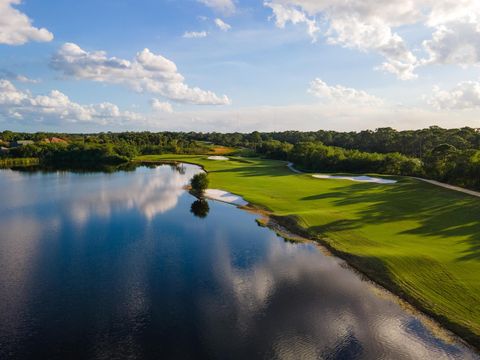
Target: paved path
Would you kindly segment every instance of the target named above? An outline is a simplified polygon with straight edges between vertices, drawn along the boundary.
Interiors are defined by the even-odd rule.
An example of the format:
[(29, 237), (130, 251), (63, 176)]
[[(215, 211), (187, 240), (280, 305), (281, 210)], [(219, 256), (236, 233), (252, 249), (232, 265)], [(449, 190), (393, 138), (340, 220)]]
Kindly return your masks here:
[(413, 177), (415, 179), (432, 184), (438, 186), (448, 189), (460, 192), (474, 196), (479, 197), (480, 197), (480, 192), (470, 190), (456, 186), (439, 182), (434, 180), (430, 180), (421, 178)]
[[(445, 188), (451, 190), (464, 193), (470, 195), (477, 197), (480, 197), (480, 192), (471, 190), (456, 186), (440, 182), (433, 180), (423, 179), (425, 178), (411, 177), (414, 178), (414, 179), (429, 183), (433, 185)], [(303, 174), (303, 172), (294, 168), (294, 164), (290, 162), (286, 165), (292, 172), (300, 174)]]
[(303, 172), (294, 168), (294, 164), (290, 162), (286, 164), (288, 165), (287, 166), (292, 172), (300, 174), (303, 174)]

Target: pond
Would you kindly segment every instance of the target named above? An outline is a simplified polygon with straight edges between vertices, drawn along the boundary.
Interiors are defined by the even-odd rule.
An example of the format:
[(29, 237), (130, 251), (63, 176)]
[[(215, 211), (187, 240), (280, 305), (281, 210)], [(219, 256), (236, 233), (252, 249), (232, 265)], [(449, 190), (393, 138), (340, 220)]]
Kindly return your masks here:
[(31, 172), (0, 170), (0, 359), (445, 359), (476, 359), (477, 355), (457, 341), (446, 339), (422, 321), (420, 316), (404, 309), (396, 300), (351, 270), (339, 259), (326, 255), (314, 244), (294, 244), (287, 242), (268, 229), (257, 226), (254, 215), (228, 204), (212, 201), (199, 201), (183, 189), (193, 175), (201, 170), (193, 165), (161, 165), (111, 173)]

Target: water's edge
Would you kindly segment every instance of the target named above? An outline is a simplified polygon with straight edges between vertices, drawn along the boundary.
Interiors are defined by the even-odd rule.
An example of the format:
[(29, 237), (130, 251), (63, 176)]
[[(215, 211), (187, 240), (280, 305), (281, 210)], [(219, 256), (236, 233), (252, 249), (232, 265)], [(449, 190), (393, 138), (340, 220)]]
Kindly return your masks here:
[[(285, 240), (291, 242), (308, 242), (316, 245), (322, 253), (335, 257), (344, 261), (347, 268), (371, 283), (384, 294), (398, 303), (409, 312), (417, 316), (425, 326), (448, 342), (457, 342), (472, 350), (475, 354), (480, 355), (480, 337), (469, 329), (454, 322), (445, 317), (430, 310), (426, 304), (405, 292), (401, 288), (386, 271), (384, 267), (377, 267), (361, 257), (336, 249), (326, 237), (322, 238), (322, 234), (314, 234), (307, 231), (294, 216), (278, 216), (273, 212), (266, 210), (261, 204), (249, 203), (244, 206), (233, 205), (240, 209), (258, 215), (257, 224), (269, 229)], [(173, 164), (193, 164), (207, 173), (209, 172), (200, 164), (188, 161), (169, 160), (132, 162), (138, 164), (150, 165)]]
[[(261, 218), (257, 223), (261, 226), (265, 226), (287, 241), (298, 241), (313, 242), (322, 249), (332, 255), (345, 261), (348, 266), (354, 271), (362, 275), (381, 289), (395, 298), (402, 304), (425, 319), (435, 328), (443, 332), (446, 337), (455, 339), (470, 348), (478, 354), (480, 354), (480, 337), (467, 328), (454, 322), (442, 315), (434, 312), (428, 308), (426, 304), (402, 290), (398, 284), (387, 274), (372, 269), (371, 263), (368, 263), (360, 257), (337, 249), (329, 242), (327, 238), (322, 238), (320, 234), (314, 236), (299, 225), (297, 220), (293, 217), (276, 215), (259, 204), (250, 203), (245, 206), (236, 206), (239, 208), (259, 215)], [(199, 167), (208, 174), (208, 171), (200, 164), (194, 162), (169, 160), (150, 162), (159, 164), (172, 163), (182, 163), (195, 165)]]
[(440, 333), (442, 337), (459, 342), (471, 349), (476, 353), (480, 355), (480, 339), (470, 330), (450, 321), (444, 317), (429, 310), (417, 299), (404, 292), (394, 281), (387, 277), (383, 278), (377, 276), (373, 270), (363, 263), (360, 257), (339, 250), (332, 246), (327, 240), (319, 238), (315, 238), (308, 234), (299, 226), (293, 223), (295, 220), (276, 216), (272, 214), (268, 214), (263, 210), (258, 209), (252, 203), (247, 207), (243, 207), (243, 209), (257, 214), (265, 218), (260, 225), (268, 228), (287, 241), (297, 241), (312, 242), (328, 255), (336, 257), (344, 261), (350, 270), (360, 275), (366, 280), (370, 282), (383, 292), (396, 300), (400, 305), (421, 318), (424, 323), (426, 322), (428, 327)]

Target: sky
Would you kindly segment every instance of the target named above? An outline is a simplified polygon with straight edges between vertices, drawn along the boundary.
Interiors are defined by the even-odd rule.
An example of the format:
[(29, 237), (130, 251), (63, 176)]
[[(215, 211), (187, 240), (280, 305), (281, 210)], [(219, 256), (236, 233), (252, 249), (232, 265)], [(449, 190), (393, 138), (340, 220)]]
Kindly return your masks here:
[(238, 131), (327, 130), (352, 131), (389, 127), (401, 130), (422, 128), (434, 125), (450, 128), (468, 126), (480, 129), (480, 0), (95, 0), (0, 0), (0, 130), (82, 132), (139, 130), (162, 131)]

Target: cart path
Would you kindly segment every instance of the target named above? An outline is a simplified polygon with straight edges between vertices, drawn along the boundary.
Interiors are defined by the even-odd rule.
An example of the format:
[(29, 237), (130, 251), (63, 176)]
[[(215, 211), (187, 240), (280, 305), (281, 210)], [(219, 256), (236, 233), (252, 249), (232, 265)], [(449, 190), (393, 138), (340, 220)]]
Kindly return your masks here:
[[(438, 181), (432, 180), (416, 177), (411, 177), (411, 178), (432, 184), (433, 185), (445, 188), (451, 190), (464, 193), (472, 196), (479, 197), (480, 197), (480, 192), (471, 190), (456, 186), (444, 183)], [(303, 174), (305, 173), (301, 171), (294, 168), (294, 164), (290, 162), (288, 164), (287, 162), (287, 167), (293, 172), (299, 174)]]

